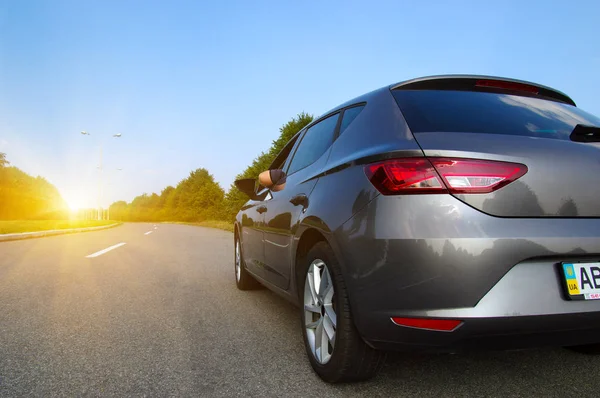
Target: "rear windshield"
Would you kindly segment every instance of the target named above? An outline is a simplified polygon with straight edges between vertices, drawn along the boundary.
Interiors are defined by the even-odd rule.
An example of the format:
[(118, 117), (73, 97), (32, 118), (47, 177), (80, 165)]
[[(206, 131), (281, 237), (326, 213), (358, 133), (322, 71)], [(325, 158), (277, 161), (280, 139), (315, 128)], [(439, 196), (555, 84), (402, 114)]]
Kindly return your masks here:
[(412, 132), (464, 132), (517, 135), (561, 139), (568, 140), (572, 131), (577, 124), (600, 126), (600, 118), (567, 104), (536, 98), (485, 92), (430, 90), (393, 90), (392, 92)]

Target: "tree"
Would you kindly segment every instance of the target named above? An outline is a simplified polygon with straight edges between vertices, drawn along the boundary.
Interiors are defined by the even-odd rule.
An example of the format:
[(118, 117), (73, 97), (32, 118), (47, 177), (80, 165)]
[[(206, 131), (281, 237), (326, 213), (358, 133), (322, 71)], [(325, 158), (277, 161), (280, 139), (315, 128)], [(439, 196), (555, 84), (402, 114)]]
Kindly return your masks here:
[(6, 154), (1, 152), (0, 153), (0, 168), (2, 168), (6, 167), (10, 164), (6, 159)]
[[(123, 221), (188, 221), (195, 222), (207, 220), (233, 220), (236, 214), (248, 198), (232, 184), (227, 195), (206, 169), (201, 168), (190, 172), (188, 177), (180, 181), (176, 187), (168, 186), (161, 191), (160, 195), (154, 193), (137, 196), (131, 203), (122, 202), (115, 202), (110, 207), (111, 215), (118, 215)], [(249, 166), (235, 178), (257, 178), (259, 173), (267, 169), (291, 138), (312, 121), (314, 116), (302, 112), (293, 118), (280, 128), (278, 138), (274, 140), (268, 150), (257, 156)]]
[(8, 162), (4, 153), (0, 153), (0, 219), (35, 219), (66, 218), (68, 217), (66, 204), (55, 186), (42, 177), (33, 177), (14, 166), (8, 167)]
[(188, 178), (181, 181), (175, 189), (177, 196), (177, 206), (176, 210), (180, 219), (184, 221), (201, 221), (209, 219), (216, 219), (220, 218), (224, 196), (224, 192), (217, 182), (214, 181), (214, 177), (205, 169), (201, 168), (191, 172)]
[(211, 219), (221, 219), (223, 215), (223, 207), (224, 191), (206, 169), (201, 168), (193, 171), (175, 187), (169, 186), (162, 190), (161, 195), (155, 193), (149, 194), (143, 194), (134, 198), (130, 204), (121, 201), (111, 204), (111, 214), (116, 214), (129, 221), (183, 221), (196, 222)]
[(127, 202), (123, 201), (119, 201), (114, 203), (109, 206), (110, 215), (111, 219), (121, 221), (130, 219), (129, 218), (128, 210), (128, 206)]

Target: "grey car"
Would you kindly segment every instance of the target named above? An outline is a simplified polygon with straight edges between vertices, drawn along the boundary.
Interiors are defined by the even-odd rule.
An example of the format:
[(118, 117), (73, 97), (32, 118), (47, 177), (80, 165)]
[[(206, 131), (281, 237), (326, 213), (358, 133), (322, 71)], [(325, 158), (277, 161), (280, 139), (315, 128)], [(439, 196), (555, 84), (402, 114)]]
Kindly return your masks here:
[(269, 168), (286, 177), (283, 190), (251, 180), (238, 180), (235, 185), (250, 197), (235, 221), (235, 275), (238, 288), (244, 290), (263, 285), (300, 307), (302, 332), (310, 364), (319, 376), (329, 382), (364, 380), (376, 374), (388, 350), (454, 352), (476, 349), (516, 349), (548, 345), (568, 347), (580, 353), (600, 354), (600, 119), (578, 108), (570, 97), (552, 88), (533, 83), (488, 76), (454, 75), (419, 78), (384, 87), (340, 105), (302, 129), (288, 144)]

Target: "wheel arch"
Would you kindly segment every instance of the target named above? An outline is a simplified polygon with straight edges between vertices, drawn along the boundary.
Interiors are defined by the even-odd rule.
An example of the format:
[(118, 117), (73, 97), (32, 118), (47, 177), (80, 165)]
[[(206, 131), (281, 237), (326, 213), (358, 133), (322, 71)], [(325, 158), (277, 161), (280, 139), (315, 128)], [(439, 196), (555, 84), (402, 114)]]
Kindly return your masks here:
[(240, 229), (239, 225), (237, 221), (235, 221), (234, 224), (234, 239), (238, 239), (240, 235), (240, 231), (238, 230)]
[(294, 296), (301, 302), (301, 297), (302, 289), (300, 285), (304, 278), (302, 274), (303, 270), (302, 261), (313, 246), (319, 242), (326, 242), (338, 256), (337, 247), (333, 239), (333, 235), (324, 222), (316, 222), (311, 216), (313, 222), (307, 223), (302, 223), (299, 227), (296, 234), (294, 261), (294, 266), (292, 274), (294, 279), (292, 283), (295, 290)]
[(341, 269), (342, 276), (343, 276), (350, 300), (350, 311), (353, 317), (352, 321), (356, 327), (357, 318), (354, 309), (351, 292), (349, 286), (349, 279), (344, 264), (344, 258), (335, 240), (333, 235), (330, 231), (317, 228), (313, 225), (309, 226), (305, 225), (301, 232), (296, 235), (298, 237), (295, 249), (294, 266), (292, 277), (294, 278), (291, 285), (296, 290), (290, 296), (294, 298), (298, 306), (303, 307), (303, 297), (304, 291), (301, 285), (304, 280), (304, 274), (303, 276), (304, 267), (299, 264), (303, 264), (303, 259), (314, 246), (320, 242), (326, 242), (332, 250)]
[(294, 270), (294, 283), (296, 291), (295, 295), (300, 303), (301, 301), (302, 288), (301, 283), (304, 278), (302, 274), (304, 270), (303, 261), (306, 256), (312, 247), (319, 242), (323, 241), (327, 241), (324, 235), (318, 230), (314, 228), (307, 228), (302, 234), (297, 244), (294, 262), (295, 263)]

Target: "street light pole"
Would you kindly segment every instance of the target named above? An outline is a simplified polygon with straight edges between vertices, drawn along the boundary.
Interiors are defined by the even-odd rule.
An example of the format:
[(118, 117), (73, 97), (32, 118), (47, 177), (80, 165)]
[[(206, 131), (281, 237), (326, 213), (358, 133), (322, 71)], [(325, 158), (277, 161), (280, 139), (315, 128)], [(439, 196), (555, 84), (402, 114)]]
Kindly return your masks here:
[(102, 194), (102, 170), (103, 172), (102, 165), (102, 141), (100, 144), (100, 149), (99, 170), (99, 181), (98, 194), (98, 198), (97, 202), (98, 206), (97, 218), (98, 220), (102, 220), (102, 212), (101, 208)]
[[(110, 204), (107, 208), (107, 220), (110, 220)], [(115, 170), (119, 171), (122, 171), (122, 168), (118, 168)], [(109, 181), (109, 185), (111, 184)]]
[[(99, 172), (98, 187), (97, 210), (97, 220), (103, 220), (104, 216), (101, 204), (102, 196), (102, 183), (103, 161), (102, 163), (103, 157), (103, 151), (102, 140), (100, 143), (100, 148), (99, 167), (98, 165)], [(121, 133), (117, 133), (112, 135), (113, 138), (119, 138), (123, 135)], [(91, 136), (91, 133), (85, 131), (81, 131), (81, 134), (84, 135)]]

